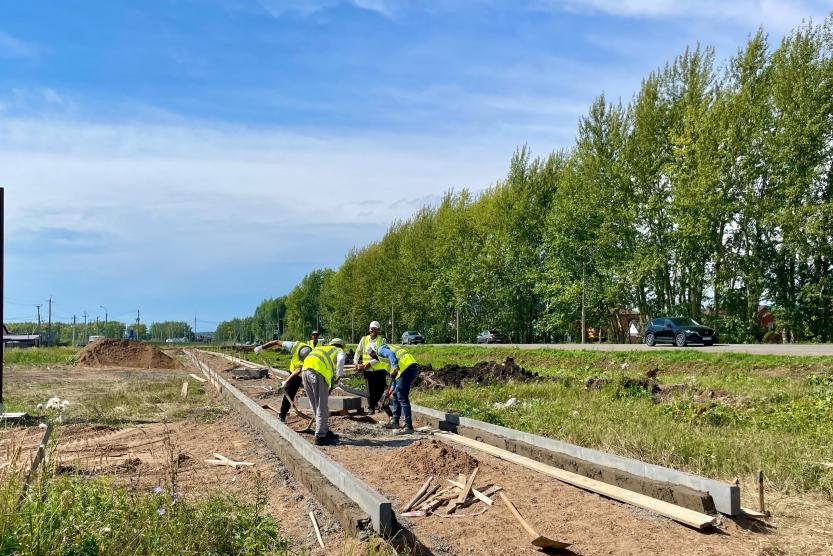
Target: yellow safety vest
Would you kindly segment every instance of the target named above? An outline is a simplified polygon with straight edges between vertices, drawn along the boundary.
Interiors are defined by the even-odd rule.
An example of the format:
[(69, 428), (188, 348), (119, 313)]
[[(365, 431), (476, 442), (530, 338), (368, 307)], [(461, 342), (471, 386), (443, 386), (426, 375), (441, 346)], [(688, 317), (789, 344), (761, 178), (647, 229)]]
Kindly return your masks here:
[[(369, 349), (370, 338), (368, 334), (362, 338), (357, 346), (356, 353), (356, 359), (360, 353), (363, 355), (363, 361), (367, 361), (370, 357), (370, 347)], [(377, 363), (372, 363), (372, 370), (383, 370), (390, 373), (390, 365), (388, 359), (380, 357)], [(376, 343), (377, 351), (380, 347), (388, 342), (384, 339), (380, 334), (376, 339)]]
[(332, 378), (336, 370), (338, 352), (342, 351), (338, 346), (321, 346), (313, 349), (304, 361), (303, 366), (305, 370), (312, 370), (317, 372), (322, 375), (329, 386), (332, 384)]
[(293, 372), (302, 367), (302, 361), (300, 358), (300, 349), (305, 346), (313, 348), (310, 344), (300, 341), (294, 342), (290, 352), (291, 357), (290, 366), (290, 372)]
[(388, 347), (395, 355), (398, 361), (398, 372), (395, 378), (398, 378), (407, 368), (416, 363), (415, 358), (408, 352), (400, 346), (390, 345)]

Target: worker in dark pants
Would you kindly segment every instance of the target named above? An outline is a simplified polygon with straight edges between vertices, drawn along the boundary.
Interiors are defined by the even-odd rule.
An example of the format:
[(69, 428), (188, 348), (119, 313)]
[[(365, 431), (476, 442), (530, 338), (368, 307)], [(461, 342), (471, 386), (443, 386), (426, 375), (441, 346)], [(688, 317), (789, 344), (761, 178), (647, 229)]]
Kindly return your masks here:
[(387, 342), (380, 334), (380, 324), (377, 320), (369, 324), (369, 334), (361, 338), (357, 345), (354, 358), (356, 369), (362, 371), (367, 385), (369, 414), (373, 414), (379, 409), (379, 405), (387, 386), (386, 378), (390, 370), (387, 360), (371, 356), (371, 353), (376, 353), (381, 346)]
[(279, 420), (284, 423), (296, 395), (302, 384), (301, 374), (303, 369), (303, 361), (313, 349), (308, 343), (297, 341), (286, 341), (274, 340), (254, 348), (255, 353), (260, 353), (263, 349), (267, 349), (279, 345), (292, 356), (290, 363), (290, 376), (282, 383), (281, 387), (284, 393), (279, 413)]
[[(389, 346), (383, 343), (377, 353), (373, 353), (374, 359), (388, 359), (391, 369), (390, 374), (391, 384), (389, 392), (393, 409), (391, 418), (384, 428), (395, 430), (397, 434), (414, 434), (411, 407), (409, 397), (410, 388), (418, 374), (420, 369), (414, 357), (404, 349), (398, 346)], [(400, 417), (404, 417), (404, 427), (400, 428)]]

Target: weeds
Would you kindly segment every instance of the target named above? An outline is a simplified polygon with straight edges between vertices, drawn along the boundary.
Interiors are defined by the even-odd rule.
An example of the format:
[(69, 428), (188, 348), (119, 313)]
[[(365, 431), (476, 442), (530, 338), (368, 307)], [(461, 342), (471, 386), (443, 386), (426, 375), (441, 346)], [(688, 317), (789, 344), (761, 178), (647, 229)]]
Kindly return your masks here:
[[(265, 511), (266, 483), (258, 477), (252, 501), (226, 494), (194, 499), (186, 498), (177, 491), (175, 466), (167, 485), (160, 485), (150, 490), (116, 486), (108, 477), (55, 476), (51, 456), (22, 499), (24, 467), (15, 460), (0, 473), (0, 554), (40, 555), (49, 554), (75, 555), (120, 554), (259, 554), (288, 554), (289, 544), (280, 534), (278, 524)], [(176, 449), (171, 447), (171, 461), (179, 461)], [(54, 442), (50, 451), (54, 456)]]
[(4, 350), (3, 357), (4, 363), (8, 365), (16, 364), (29, 365), (62, 364), (70, 365), (75, 363), (75, 358), (78, 350), (76, 348), (64, 347), (34, 347), (32, 348), (9, 348)]

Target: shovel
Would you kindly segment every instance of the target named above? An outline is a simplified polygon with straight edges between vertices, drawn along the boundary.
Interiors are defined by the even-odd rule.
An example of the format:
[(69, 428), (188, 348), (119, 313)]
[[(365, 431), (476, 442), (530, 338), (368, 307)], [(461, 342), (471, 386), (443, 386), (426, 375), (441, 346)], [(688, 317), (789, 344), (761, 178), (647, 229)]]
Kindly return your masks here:
[(510, 510), (514, 516), (530, 536), (532, 545), (544, 549), (563, 549), (571, 545), (570, 544), (550, 539), (537, 533), (525, 520), (514, 505), (505, 495), (501, 490), (498, 494)]
[[(309, 421), (305, 429), (309, 429), (311, 425), (315, 422), (315, 418), (307, 415), (299, 410), (296, 405), (293, 399), (289, 398), (282, 385), (279, 389), (284, 398), (289, 402), (291, 407), (298, 416), (306, 419)], [(259, 358), (264, 366), (271, 370), (274, 375), (278, 376), (274, 369), (270, 366), (260, 354), (258, 354)]]

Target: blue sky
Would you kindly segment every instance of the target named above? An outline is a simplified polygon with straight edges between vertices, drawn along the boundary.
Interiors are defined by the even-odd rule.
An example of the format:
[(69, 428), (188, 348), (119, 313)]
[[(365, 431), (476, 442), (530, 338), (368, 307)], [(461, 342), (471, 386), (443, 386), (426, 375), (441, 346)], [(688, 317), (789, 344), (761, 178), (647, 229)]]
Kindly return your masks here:
[(197, 0), (42, 2), (1, 1), (0, 6), (0, 182), (6, 189), (6, 316), (9, 321), (34, 319), (35, 305), (55, 296), (55, 316), (63, 321), (85, 312), (128, 320), (138, 307), (147, 320), (198, 319), (200, 330), (213, 329), (219, 320), (249, 313), (263, 297), (285, 294), (309, 269), (340, 264), (348, 250), (379, 238), (394, 219), (404, 218), (452, 187), (482, 190), (503, 177), (514, 148), (527, 143), (537, 155), (572, 145), (578, 119), (599, 93), (628, 101), (645, 75), (697, 42), (715, 46), (721, 59), (732, 55), (761, 24), (774, 40), (806, 18), (823, 19), (829, 3), (816, 0), (740, 0), (736, 1), (606, 0)]

